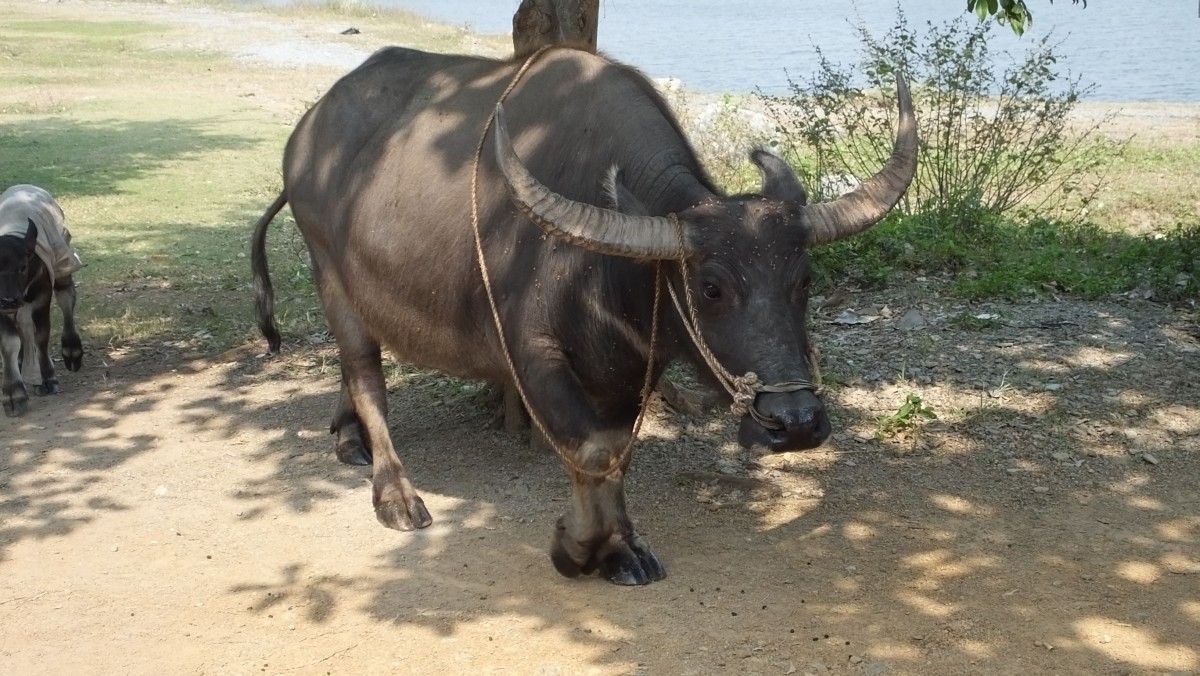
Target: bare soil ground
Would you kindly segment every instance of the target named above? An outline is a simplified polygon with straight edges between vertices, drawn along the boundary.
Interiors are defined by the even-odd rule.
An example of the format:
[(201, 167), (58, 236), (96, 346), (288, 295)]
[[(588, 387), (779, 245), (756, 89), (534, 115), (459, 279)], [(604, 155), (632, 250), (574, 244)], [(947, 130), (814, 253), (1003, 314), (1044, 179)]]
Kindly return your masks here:
[[(91, 344), (83, 372), (62, 374), (65, 395), (35, 401), (28, 417), (0, 421), (0, 674), (371, 674), (375, 673), (666, 674), (1200, 674), (1200, 331), (1193, 308), (1168, 308), (1137, 299), (960, 305), (939, 295), (937, 280), (915, 280), (904, 287), (830, 301), (813, 316), (838, 434), (819, 451), (758, 457), (735, 447), (733, 421), (719, 412), (687, 414), (656, 401), (629, 480), (630, 509), (668, 567), (669, 578), (645, 588), (619, 588), (597, 579), (565, 580), (553, 571), (546, 553), (551, 528), (569, 493), (556, 458), (492, 427), (494, 409), (471, 386), (431, 374), (393, 375), (392, 431), (436, 522), (418, 534), (386, 531), (373, 519), (367, 471), (337, 464), (327, 428), (338, 390), (331, 347), (294, 344), (280, 358), (259, 358), (260, 344), (195, 361), (156, 344), (118, 350)], [(895, 411), (909, 393), (920, 395), (939, 417), (899, 436), (876, 437), (876, 420)], [(847, 308), (873, 322), (843, 324)], [(149, 6), (159, 21), (173, 11)]]

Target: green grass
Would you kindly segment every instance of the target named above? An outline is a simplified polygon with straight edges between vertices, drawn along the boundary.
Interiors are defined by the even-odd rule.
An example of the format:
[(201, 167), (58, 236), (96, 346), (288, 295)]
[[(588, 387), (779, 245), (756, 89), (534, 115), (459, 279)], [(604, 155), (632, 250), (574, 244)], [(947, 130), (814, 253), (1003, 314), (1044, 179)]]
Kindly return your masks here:
[[(179, 28), (142, 22), (45, 20), (18, 16), (6, 16), (5, 49), (14, 56), (0, 72), (0, 185), (30, 182), (50, 189), (63, 205), (74, 241), (86, 265), (77, 275), (81, 327), (88, 345), (175, 344), (201, 351), (216, 351), (254, 338), (247, 253), (249, 227), (279, 190), (279, 162), (289, 126), (301, 109), (298, 103), (282, 114), (264, 111), (245, 92), (253, 88), (220, 86), (229, 72), (244, 69), (219, 55), (152, 48), (130, 40), (142, 35), (169, 36)], [(289, 313), (316, 305), (304, 262), (293, 255), (286, 219), (280, 219), (273, 242), (272, 261), (282, 303)], [(290, 295), (303, 298), (297, 305), (288, 303)], [(318, 314), (307, 324), (320, 325)]]
[[(344, 71), (339, 68), (304, 67), (292, 70), (232, 59), (196, 35), (197, 28), (158, 19), (139, 5), (161, 9), (156, 3), (128, 2), (128, 10), (0, 1), (4, 22), (0, 47), (0, 186), (30, 182), (47, 188), (60, 200), (85, 267), (76, 276), (80, 292), (78, 316), (87, 346), (169, 345), (207, 354), (260, 338), (255, 327), (248, 250), (250, 227), (279, 192), (283, 146), (297, 119)], [(303, 4), (291, 7), (247, 9), (247, 5), (185, 0), (182, 5), (233, 12), (228, 28), (217, 25), (204, 30), (235, 32), (243, 29), (239, 20), (284, 16), (296, 31), (326, 31), (339, 17), (363, 30), (363, 35), (329, 38), (369, 52), (380, 44), (403, 44), (427, 49), (502, 54), (508, 46), (507, 37), (475, 37), (458, 27), (435, 25), (413, 15), (351, 2)], [(275, 219), (268, 242), (278, 321), (286, 339), (298, 341), (325, 328), (308, 269), (306, 254), (287, 209)], [(258, 40), (253, 31), (235, 39)]]
[[(0, 186), (26, 181), (47, 187), (61, 200), (85, 267), (79, 274), (81, 327), (89, 347), (174, 344), (209, 354), (258, 338), (247, 256), (250, 227), (279, 191), (282, 147), (298, 117), (342, 73), (335, 69), (282, 69), (235, 61), (218, 53), (189, 48), (189, 28), (147, 20), (112, 20), (113, 12), (90, 18), (88, 5), (0, 2), (5, 18), (0, 51)], [(1023, 298), (1052, 291), (1086, 298), (1150, 287), (1164, 300), (1196, 297), (1200, 260), (1196, 212), (1200, 144), (1179, 144), (1134, 144), (1119, 165), (1108, 167), (1113, 183), (1085, 225), (1069, 225), (1032, 217), (1019, 221), (988, 218), (972, 211), (890, 218), (864, 235), (815, 251), (816, 266), (825, 284), (850, 280), (864, 286), (882, 286), (915, 274), (946, 275), (951, 291), (966, 297)], [(502, 38), (477, 40), (459, 28), (429, 25), (414, 16), (363, 8), (316, 5), (268, 11), (300, 23), (344, 16), (373, 39), (451, 51), (483, 48), (499, 55), (507, 46)], [(280, 325), (287, 340), (300, 340), (324, 328), (302, 246), (285, 209), (270, 231), (269, 248)], [(725, 166), (724, 183), (756, 183), (756, 172), (744, 161)], [(1155, 213), (1150, 233), (1121, 226), (1140, 210)], [(728, 133), (731, 117), (720, 118), (715, 133)], [(363, 35), (346, 41), (362, 47)], [(127, 16), (142, 14), (132, 3)]]
[(1139, 235), (1111, 230), (1090, 222), (1070, 223), (1037, 218), (1021, 221), (968, 212), (964, 214), (930, 213), (913, 216), (893, 215), (862, 235), (817, 250), (812, 254), (823, 284), (843, 284), (848, 280), (870, 289), (893, 283), (900, 274), (943, 275), (950, 279), (949, 291), (963, 297), (1022, 299), (1054, 293), (1089, 299), (1137, 290), (1152, 291), (1155, 300), (1180, 301), (1195, 298), (1200, 288), (1200, 225), (1179, 226), (1164, 233)]

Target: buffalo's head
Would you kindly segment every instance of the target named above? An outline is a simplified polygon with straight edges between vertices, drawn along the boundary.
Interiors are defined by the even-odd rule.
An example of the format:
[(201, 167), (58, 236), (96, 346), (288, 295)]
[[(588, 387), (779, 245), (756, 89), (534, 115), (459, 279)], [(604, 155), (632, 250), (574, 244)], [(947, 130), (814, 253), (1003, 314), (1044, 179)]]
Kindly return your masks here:
[[(687, 269), (673, 271), (671, 281), (683, 301), (685, 276), (689, 284), (703, 341), (723, 368), (737, 377), (752, 371), (767, 385), (815, 380), (806, 321), (811, 273), (808, 248), (858, 234), (880, 221), (901, 197), (915, 175), (917, 150), (916, 121), (906, 82), (898, 76), (899, 124), (892, 156), (882, 170), (853, 191), (831, 202), (808, 205), (805, 191), (786, 162), (765, 151), (755, 151), (751, 157), (763, 176), (760, 193), (707, 199), (670, 217), (649, 215), (633, 194), (622, 186), (617, 170), (606, 177), (611, 209), (570, 200), (549, 190), (529, 173), (514, 151), (505, 128), (502, 107), (497, 106), (496, 154), (512, 200), (526, 215), (548, 233), (579, 246), (603, 253), (645, 260), (681, 260)], [(769, 387), (754, 398), (754, 414), (743, 417), (738, 440), (745, 446), (765, 446), (773, 451), (803, 450), (821, 445), (832, 430), (823, 402), (812, 388), (772, 391)]]
[(14, 231), (0, 236), (0, 312), (11, 314), (15, 313), (25, 301), (25, 295), (29, 282), (30, 266), (34, 256), (38, 232), (37, 228), (33, 221), (29, 220), (24, 233)]

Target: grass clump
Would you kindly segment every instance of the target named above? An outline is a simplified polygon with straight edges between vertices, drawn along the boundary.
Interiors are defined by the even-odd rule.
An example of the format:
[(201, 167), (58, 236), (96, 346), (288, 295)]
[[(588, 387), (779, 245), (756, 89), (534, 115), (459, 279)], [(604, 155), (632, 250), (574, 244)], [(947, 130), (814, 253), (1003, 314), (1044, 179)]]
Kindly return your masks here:
[(914, 394), (909, 394), (896, 412), (882, 418), (877, 422), (876, 437), (882, 439), (915, 429), (922, 421), (937, 419), (935, 411), (918, 396)]

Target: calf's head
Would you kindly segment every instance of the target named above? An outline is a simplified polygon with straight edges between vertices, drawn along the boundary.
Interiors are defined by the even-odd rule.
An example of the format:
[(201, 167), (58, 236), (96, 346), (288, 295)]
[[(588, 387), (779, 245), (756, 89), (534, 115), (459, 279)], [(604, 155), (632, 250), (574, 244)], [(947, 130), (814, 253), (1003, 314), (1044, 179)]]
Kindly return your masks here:
[(25, 232), (9, 231), (0, 236), (0, 312), (11, 314), (15, 313), (25, 301), (25, 296), (29, 283), (30, 267), (34, 257), (38, 231), (33, 221), (29, 220)]
[[(832, 202), (808, 205), (806, 194), (790, 167), (776, 156), (760, 150), (751, 155), (763, 178), (759, 193), (707, 199), (670, 217), (650, 216), (632, 193), (621, 185), (619, 172), (613, 171), (607, 179), (613, 210), (569, 200), (543, 186), (527, 171), (511, 146), (500, 106), (497, 110), (495, 142), (498, 161), (513, 202), (545, 231), (574, 244), (603, 253), (645, 260), (676, 260), (682, 264), (671, 279), (682, 300), (690, 291), (702, 340), (723, 369), (736, 376), (752, 372), (767, 386), (754, 397), (752, 414), (742, 419), (738, 439), (744, 446), (764, 446), (773, 451), (803, 450), (821, 445), (832, 431), (823, 402), (812, 387), (770, 387), (775, 384), (802, 383), (816, 379), (806, 322), (811, 274), (808, 248), (858, 234), (882, 219), (901, 197), (915, 175), (917, 148), (916, 121), (906, 83), (897, 77), (900, 118), (892, 156), (881, 171), (852, 192)], [(683, 314), (693, 314), (685, 303)]]

